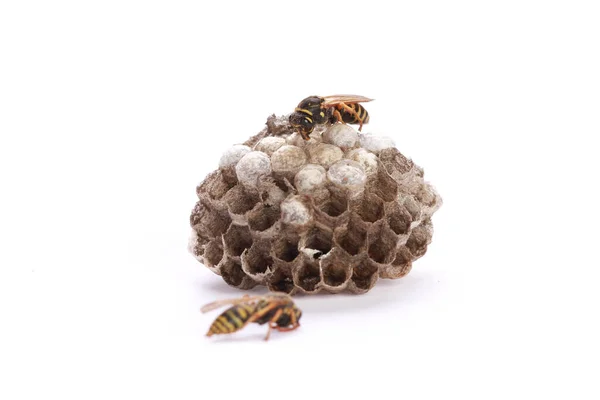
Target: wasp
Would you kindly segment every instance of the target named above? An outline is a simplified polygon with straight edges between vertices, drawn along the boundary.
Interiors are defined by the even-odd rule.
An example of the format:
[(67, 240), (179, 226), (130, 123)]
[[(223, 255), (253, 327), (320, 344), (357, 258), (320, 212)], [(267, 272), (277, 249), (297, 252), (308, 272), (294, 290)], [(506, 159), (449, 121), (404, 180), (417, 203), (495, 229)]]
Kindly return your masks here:
[(233, 305), (215, 319), (206, 335), (209, 337), (216, 334), (229, 334), (241, 330), (249, 323), (268, 324), (268, 330), (265, 339), (268, 341), (272, 328), (282, 332), (296, 329), (300, 326), (299, 321), (302, 315), (301, 311), (294, 303), (292, 299), (288, 294), (276, 292), (261, 296), (245, 296), (241, 298), (216, 301), (208, 304), (200, 309), (204, 313), (226, 305)]
[(326, 97), (314, 96), (310, 96), (301, 101), (289, 117), (289, 123), (305, 140), (309, 140), (309, 135), (314, 129), (317, 124), (332, 123), (339, 122), (353, 124), (359, 124), (359, 131), (361, 131), (363, 124), (369, 123), (369, 115), (366, 109), (359, 103), (372, 101), (373, 100), (362, 96), (352, 95), (335, 95)]

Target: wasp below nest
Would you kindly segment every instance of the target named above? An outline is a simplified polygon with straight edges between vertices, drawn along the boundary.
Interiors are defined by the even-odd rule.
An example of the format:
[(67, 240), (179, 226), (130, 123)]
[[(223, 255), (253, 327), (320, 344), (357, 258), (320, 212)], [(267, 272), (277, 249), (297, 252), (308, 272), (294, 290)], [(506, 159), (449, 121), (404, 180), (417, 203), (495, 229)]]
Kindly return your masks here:
[(269, 340), (272, 328), (282, 332), (296, 329), (300, 326), (299, 321), (302, 314), (301, 310), (297, 308), (290, 296), (284, 293), (275, 292), (261, 296), (243, 296), (242, 298), (217, 301), (206, 305), (200, 311), (207, 312), (225, 305), (233, 305), (214, 320), (207, 333), (206, 336), (211, 336), (217, 334), (228, 334), (236, 332), (242, 329), (248, 324), (254, 322), (260, 325), (268, 323), (268, 330), (265, 340)]
[(313, 96), (307, 97), (299, 103), (294, 112), (289, 116), (289, 123), (305, 140), (309, 140), (309, 135), (314, 129), (316, 125), (321, 124), (338, 122), (352, 124), (359, 124), (359, 132), (364, 124), (368, 123), (369, 117), (367, 110), (359, 103), (372, 101), (372, 99), (356, 95), (334, 95), (325, 97)]

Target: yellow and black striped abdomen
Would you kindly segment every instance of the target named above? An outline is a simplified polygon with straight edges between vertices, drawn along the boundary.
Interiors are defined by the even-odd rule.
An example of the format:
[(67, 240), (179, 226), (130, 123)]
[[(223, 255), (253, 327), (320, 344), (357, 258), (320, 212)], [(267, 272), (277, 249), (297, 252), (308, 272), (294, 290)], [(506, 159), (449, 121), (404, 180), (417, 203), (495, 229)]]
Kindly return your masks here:
[(342, 121), (349, 124), (368, 123), (369, 117), (367, 110), (363, 106), (358, 103), (351, 103), (347, 105), (354, 111), (352, 112), (344, 108), (340, 109), (340, 113), (342, 117)]
[(214, 334), (226, 334), (238, 331), (244, 327), (249, 319), (255, 311), (255, 306), (247, 304), (242, 304), (238, 305), (235, 305), (226, 310), (218, 317), (215, 320), (209, 329), (207, 336), (211, 336)]

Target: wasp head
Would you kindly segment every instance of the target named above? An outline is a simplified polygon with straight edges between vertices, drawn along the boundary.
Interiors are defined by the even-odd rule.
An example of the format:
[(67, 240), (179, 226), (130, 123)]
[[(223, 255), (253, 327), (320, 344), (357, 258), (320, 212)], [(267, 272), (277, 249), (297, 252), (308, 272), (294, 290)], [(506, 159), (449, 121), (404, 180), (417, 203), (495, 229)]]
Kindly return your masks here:
[(297, 131), (305, 140), (308, 140), (310, 133), (312, 133), (315, 124), (311, 117), (307, 114), (299, 111), (296, 111), (289, 116), (289, 122), (293, 129)]
[(317, 96), (310, 96), (301, 101), (296, 108), (294, 113), (290, 115), (289, 120), (290, 124), (305, 140), (309, 140), (309, 135), (313, 130), (316, 122), (320, 122), (321, 118), (320, 119), (321, 105), (325, 99)]

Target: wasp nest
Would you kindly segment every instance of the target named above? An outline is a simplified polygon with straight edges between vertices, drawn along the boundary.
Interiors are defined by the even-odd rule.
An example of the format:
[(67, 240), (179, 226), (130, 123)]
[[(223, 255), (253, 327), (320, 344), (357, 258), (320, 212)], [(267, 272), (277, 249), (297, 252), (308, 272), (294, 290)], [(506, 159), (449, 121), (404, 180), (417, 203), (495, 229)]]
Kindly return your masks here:
[(315, 293), (319, 291), (363, 293), (371, 289), (379, 278), (400, 278), (409, 272), (414, 261), (424, 255), (432, 238), (431, 216), (441, 205), (441, 198), (423, 178), (423, 170), (399, 152), (390, 138), (358, 133), (349, 125), (318, 126), (307, 142), (291, 130), (286, 117), (272, 117), (268, 119), (266, 128), (243, 144), (233, 146), (222, 155), (218, 169), (210, 174), (196, 189), (199, 200), (192, 211), (190, 249), (194, 256), (231, 286), (247, 290), (261, 283), (273, 291)]

